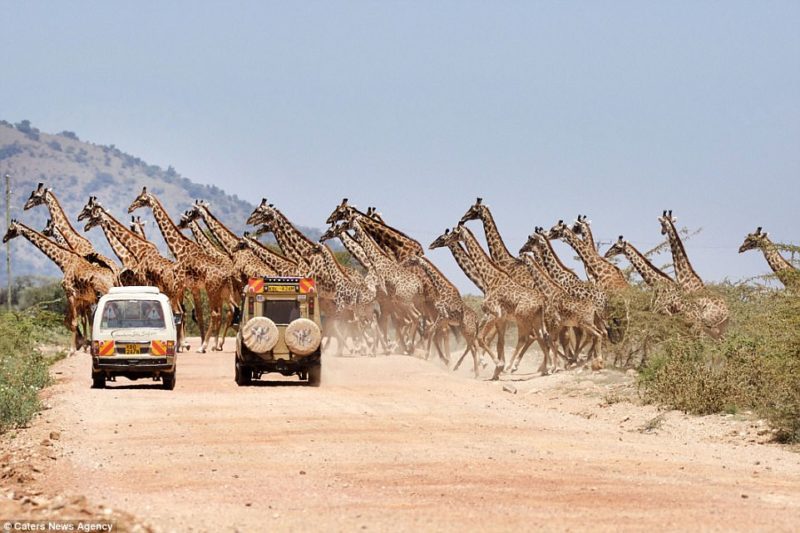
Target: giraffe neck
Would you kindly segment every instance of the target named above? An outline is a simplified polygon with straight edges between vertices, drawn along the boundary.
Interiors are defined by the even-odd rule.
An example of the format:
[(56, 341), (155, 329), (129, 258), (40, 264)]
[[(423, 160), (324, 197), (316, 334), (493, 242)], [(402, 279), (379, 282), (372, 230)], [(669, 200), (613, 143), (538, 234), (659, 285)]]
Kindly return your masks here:
[(120, 241), (112, 232), (107, 229), (105, 224), (101, 224), (101, 227), (115, 255), (119, 258), (124, 267), (131, 269), (137, 264), (136, 258)]
[(223, 253), (209, 238), (196, 220), (192, 220), (189, 224), (189, 228), (195, 240), (206, 253), (212, 254), (218, 257), (223, 257), (227, 259), (230, 257), (230, 252)]
[(258, 258), (271, 267), (281, 275), (293, 275), (298, 274), (298, 264), (274, 252), (259, 242), (252, 238), (245, 237), (248, 246)]
[(581, 280), (574, 271), (565, 266), (555, 252), (549, 239), (541, 239), (544, 243), (539, 249), (542, 263), (551, 275), (558, 281), (564, 284), (571, 282), (576, 282)]
[(675, 269), (675, 273), (678, 284), (686, 291), (697, 290), (703, 288), (704, 284), (702, 280), (692, 267), (687, 255), (681, 239), (673, 223), (669, 220), (667, 226), (667, 231)]
[(495, 265), (480, 245), (470, 230), (464, 226), (461, 226), (464, 236), (464, 241), (467, 252), (475, 265), (488, 290), (504, 283), (510, 281), (508, 274)]
[(392, 261), (370, 236), (364, 230), (361, 225), (359, 220), (354, 220), (352, 224), (354, 232), (354, 238), (364, 251), (365, 254), (376, 270), (383, 274), (392, 269), (395, 265)]
[(369, 217), (364, 214), (360, 214), (357, 218), (358, 222), (361, 223), (364, 229), (377, 244), (384, 250), (390, 251), (398, 261), (402, 261), (409, 256), (414, 255), (424, 255), (424, 251), (420, 243), (404, 234), (398, 230)]
[[(281, 212), (275, 209), (275, 218), (279, 227), (281, 228), (287, 244), (291, 249), (292, 253), (300, 257), (309, 257), (313, 252), (314, 246), (312, 242), (295, 227), (291, 223)], [(286, 249), (281, 245), (284, 250)]]
[(568, 229), (563, 231), (563, 239), (577, 252), (584, 263), (588, 272), (595, 280), (598, 285), (605, 288), (617, 288), (627, 286), (627, 282), (621, 271), (615, 266), (600, 256), (593, 245), (577, 237), (575, 233)]
[(346, 232), (342, 231), (338, 236), (340, 240), (349, 253), (366, 269), (369, 270), (372, 266), (367, 254), (356, 240)]
[(781, 256), (777, 248), (769, 239), (765, 239), (764, 244), (760, 248), (771, 269), (776, 273), (779, 273), (785, 271), (792, 271), (796, 270), (795, 268), (788, 260)]
[(590, 225), (589, 223), (583, 222), (581, 224), (581, 229), (584, 236), (584, 240), (589, 243), (590, 243), (592, 247), (596, 249), (595, 243)]
[(236, 247), (239, 241), (239, 237), (218, 220), (209, 210), (204, 208), (201, 213), (209, 229), (220, 244), (230, 256)]
[(427, 259), (420, 257), (418, 264), (428, 275), (439, 294), (448, 296), (449, 297), (456, 297), (460, 299), (460, 294), (457, 288)]
[(182, 261), (195, 255), (199, 251), (199, 246), (188, 239), (177, 227), (167, 213), (158, 199), (153, 196), (152, 210), (155, 220), (164, 239), (170, 250), (177, 260)]
[(550, 300), (558, 296), (563, 293), (563, 289), (557, 285), (555, 281), (544, 271), (542, 266), (537, 263), (529, 254), (523, 254), (522, 259), (528, 268), (528, 270), (533, 278), (537, 289), (544, 295), (546, 299)]
[(501, 266), (509, 266), (514, 264), (518, 260), (509, 251), (506, 247), (491, 213), (486, 206), (481, 211), (481, 220), (482, 220), (487, 243), (491, 257), (495, 262)]
[(54, 194), (48, 190), (44, 195), (45, 201), (50, 213), (54, 226), (66, 241), (69, 246), (77, 253), (83, 255), (94, 252), (94, 248), (88, 239), (79, 234), (73, 227)]
[(626, 257), (634, 267), (648, 286), (657, 286), (666, 283), (672, 285), (674, 282), (669, 276), (659, 269), (631, 244), (627, 243), (624, 248), (624, 253)]
[(59, 266), (63, 273), (65, 272), (71, 261), (81, 256), (79, 256), (70, 250), (57, 244), (38, 232), (18, 222), (19, 232), (50, 259)]
[(459, 242), (451, 242), (447, 245), (457, 263), (464, 273), (482, 292), (486, 293), (486, 287), (475, 265)]
[(154, 244), (143, 239), (134, 233), (112, 216), (103, 210), (101, 225), (110, 243), (111, 239), (110, 234), (126, 249), (130, 252), (137, 261), (141, 261), (143, 257), (149, 253), (158, 252)]
[(305, 268), (310, 268), (310, 256), (299, 252), (295, 249), (294, 242), (282, 224), (275, 222), (272, 228), (272, 231), (279, 246), (284, 254), (301, 266)]

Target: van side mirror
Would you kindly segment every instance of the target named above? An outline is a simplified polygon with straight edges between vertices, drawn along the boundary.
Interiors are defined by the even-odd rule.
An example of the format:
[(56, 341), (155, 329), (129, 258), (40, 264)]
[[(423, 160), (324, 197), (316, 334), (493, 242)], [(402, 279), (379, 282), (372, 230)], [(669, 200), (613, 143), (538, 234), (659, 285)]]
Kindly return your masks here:
[(182, 314), (180, 313), (178, 313), (173, 316), (173, 320), (175, 325), (178, 326), (182, 324)]
[(241, 308), (237, 306), (234, 306), (233, 314), (232, 319), (232, 326), (236, 327), (240, 325), (242, 312), (241, 314)]

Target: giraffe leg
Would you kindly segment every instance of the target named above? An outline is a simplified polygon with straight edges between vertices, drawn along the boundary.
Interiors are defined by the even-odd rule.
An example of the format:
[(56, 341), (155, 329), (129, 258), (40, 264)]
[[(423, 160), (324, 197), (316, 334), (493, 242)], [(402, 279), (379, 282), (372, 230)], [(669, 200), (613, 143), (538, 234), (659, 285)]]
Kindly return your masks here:
[(73, 355), (77, 349), (77, 322), (75, 304), (74, 300), (70, 297), (68, 297), (64, 322), (67, 329), (71, 332), (70, 347), (68, 355)]
[[(489, 354), (496, 367), (491, 380), (497, 380), (500, 374), (503, 370), (505, 366), (504, 361), (494, 354), (488, 346), (486, 340), (487, 335), (495, 328), (499, 330), (497, 323), (500, 319), (495, 317), (494, 318), (488, 319), (480, 329), (480, 332), (477, 338), (478, 339), (478, 343), (485, 352)], [(499, 332), (498, 335), (502, 335)]]
[(199, 288), (194, 288), (191, 290), (195, 314), (200, 332), (201, 344), (196, 351), (199, 353), (206, 353), (206, 336), (207, 330), (205, 327), (204, 315), (202, 305), (202, 297)]

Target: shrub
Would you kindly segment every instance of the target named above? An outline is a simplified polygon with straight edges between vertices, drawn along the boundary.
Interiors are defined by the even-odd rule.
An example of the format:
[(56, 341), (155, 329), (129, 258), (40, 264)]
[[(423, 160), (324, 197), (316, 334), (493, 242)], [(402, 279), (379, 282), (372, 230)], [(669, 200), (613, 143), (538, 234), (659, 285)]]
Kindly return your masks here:
[(37, 344), (43, 340), (52, 329), (51, 316), (35, 317), (14, 313), (3, 313), (0, 317), (0, 432), (27, 424), (39, 407), (38, 392), (50, 382), (48, 370), (49, 361), (37, 348)]
[(777, 291), (745, 285), (729, 286), (716, 288), (726, 297), (731, 313), (731, 324), (724, 338), (717, 341), (690, 331), (674, 332), (660, 340), (652, 358), (646, 362), (640, 377), (641, 390), (645, 399), (688, 412), (702, 414), (750, 409), (767, 418), (775, 429), (780, 440), (788, 442), (800, 442), (800, 298), (787, 291)]

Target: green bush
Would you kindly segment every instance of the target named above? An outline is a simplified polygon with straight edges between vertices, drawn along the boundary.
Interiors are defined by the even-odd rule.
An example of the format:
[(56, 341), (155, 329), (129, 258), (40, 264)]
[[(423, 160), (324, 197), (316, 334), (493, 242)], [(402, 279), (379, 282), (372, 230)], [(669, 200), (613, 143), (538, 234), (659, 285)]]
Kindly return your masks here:
[[(36, 317), (14, 313), (3, 313), (0, 317), (0, 433), (15, 427), (24, 426), (39, 408), (38, 392), (50, 382), (48, 368), (50, 361), (37, 348), (37, 344), (53, 339), (54, 332), (58, 331), (58, 326), (54, 327), (51, 316), (47, 315)], [(62, 327), (61, 335), (65, 334)]]
[(683, 331), (672, 330), (671, 334), (661, 338), (653, 350), (653, 357), (645, 362), (640, 377), (641, 390), (645, 399), (688, 412), (702, 414), (750, 409), (767, 418), (775, 429), (780, 440), (788, 442), (800, 442), (800, 298), (787, 291), (777, 291), (745, 285), (716, 287), (717, 293), (725, 296), (731, 312), (730, 326), (725, 336), (719, 342), (687, 329)]

